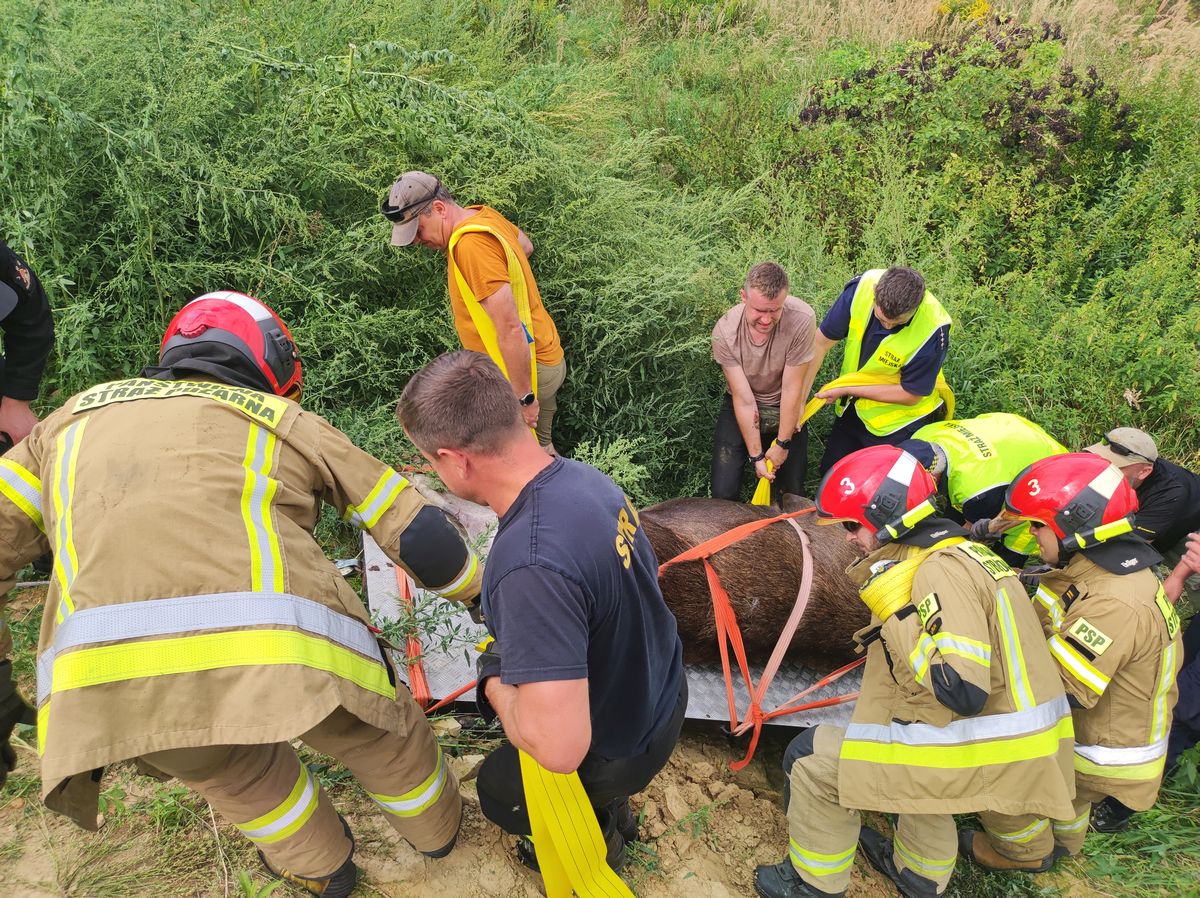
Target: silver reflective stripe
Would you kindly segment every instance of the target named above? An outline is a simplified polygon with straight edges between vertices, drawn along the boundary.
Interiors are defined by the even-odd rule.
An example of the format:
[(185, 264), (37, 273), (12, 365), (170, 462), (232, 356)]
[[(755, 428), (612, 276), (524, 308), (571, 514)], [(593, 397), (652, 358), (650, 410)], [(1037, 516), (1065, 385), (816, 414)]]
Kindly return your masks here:
[(1009, 738), (1038, 732), (1053, 726), (1061, 719), (1070, 715), (1070, 707), (1064, 694), (1048, 702), (1028, 709), (1001, 714), (955, 720), (943, 727), (919, 723), (904, 724), (894, 723), (890, 725), (851, 723), (846, 731), (845, 739), (920, 746), (970, 743), (974, 741)]
[(64, 606), (68, 614), (74, 609), (71, 593), (77, 571), (77, 559), (72, 537), (72, 503), (71, 486), (82, 430), (89, 419), (84, 418), (66, 429), (59, 437), (57, 443), (57, 481), (54, 496), (55, 513), (57, 518), (54, 539), (54, 567), (60, 587), (60, 606), (57, 613), (62, 617)]
[(933, 638), (935, 644), (941, 652), (953, 652), (976, 661), (985, 666), (990, 666), (991, 656), (991, 647), (977, 645), (957, 638), (947, 633), (937, 633)]
[(1007, 663), (1007, 671), (1012, 687), (1013, 702), (1019, 710), (1026, 710), (1034, 707), (1034, 698), (1026, 677), (1025, 666), (1019, 635), (1013, 612), (1006, 589), (1000, 586), (997, 591), (996, 599), (1002, 640)]
[(382, 476), (365, 500), (363, 507), (355, 507), (346, 518), (361, 529), (370, 529), (376, 525), (381, 517), (392, 505), (401, 492), (409, 485), (409, 481), (390, 469)]
[(1075, 745), (1075, 752), (1093, 763), (1104, 766), (1120, 766), (1144, 763), (1156, 760), (1166, 754), (1168, 741), (1165, 737), (1149, 745), (1130, 747), (1112, 747), (1097, 745)]
[(244, 462), (246, 480), (242, 500), (242, 513), (250, 543), (252, 588), (256, 590), (282, 590), (285, 586), (278, 538), (271, 516), (271, 505), (278, 483), (270, 477), (276, 439), (272, 431), (252, 423), (250, 427), (246, 456)]
[(17, 463), (0, 459), (0, 478), (12, 491), (23, 499), (37, 512), (39, 519), (35, 519), (40, 529), (42, 525), (40, 518), (43, 512), (40, 489), (40, 481), (26, 469), (19, 468), (34, 479), (35, 483), (31, 483), (19, 473)]
[(399, 816), (414, 816), (426, 810), (439, 795), (446, 783), (447, 775), (446, 761), (439, 748), (438, 763), (433, 780), (420, 793), (408, 798), (379, 796), (373, 793), (369, 793), (375, 802), (386, 810)]
[(374, 660), (381, 660), (377, 641), (364, 624), (312, 600), (284, 593), (259, 593), (235, 592), (150, 600), (81, 609), (66, 618), (57, 630), (50, 648), (39, 657), (37, 667), (38, 705), (51, 696), (53, 662), (62, 652), (96, 643), (188, 634), (204, 630), (288, 626), (322, 637)]
[(296, 821), (299, 817), (307, 812), (311, 812), (310, 807), (318, 801), (316, 784), (307, 766), (302, 766), (301, 776), (305, 782), (301, 793), (279, 818), (268, 824), (253, 830), (247, 830), (239, 826), (245, 836), (253, 840), (262, 841), (281, 832)]

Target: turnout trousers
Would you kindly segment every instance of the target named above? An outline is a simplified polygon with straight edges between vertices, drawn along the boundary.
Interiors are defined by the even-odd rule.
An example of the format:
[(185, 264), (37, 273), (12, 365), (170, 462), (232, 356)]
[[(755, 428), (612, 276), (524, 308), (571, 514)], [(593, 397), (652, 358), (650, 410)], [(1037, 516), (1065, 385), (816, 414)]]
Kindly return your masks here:
[(998, 854), (1016, 861), (1033, 861), (1048, 857), (1056, 846), (1063, 848), (1071, 855), (1079, 854), (1084, 842), (1093, 805), (1103, 800), (1107, 794), (1077, 781), (1073, 808), (1076, 816), (1069, 820), (1054, 821), (1034, 815), (1009, 816), (992, 812), (980, 812), (979, 817), (991, 844)]
[[(152, 752), (139, 759), (156, 770), (174, 777), (203, 796), (216, 811), (251, 839), (273, 867), (309, 878), (327, 877), (347, 861), (353, 845), (328, 795), (288, 743), (254, 745), (220, 745)], [(372, 726), (340, 708), (300, 737), (305, 744), (345, 765), (381, 809), (394, 829), (417, 850), (429, 852), (445, 847), (457, 834), (462, 812), (457, 780), (448, 767), (433, 734), (413, 700), (403, 689), (401, 701), (410, 706), (407, 735), (401, 736)]]
[[(838, 764), (844, 729), (822, 724), (803, 732), (788, 746), (783, 762), (788, 784), (785, 795), (789, 832), (789, 859), (800, 877), (812, 888), (828, 893), (841, 893), (849, 887), (861, 826), (861, 813), (857, 810), (844, 807), (838, 801)], [(939, 895), (943, 893), (953, 872), (958, 851), (956, 826), (952, 815), (900, 814), (895, 827), (893, 861), (901, 877), (915, 875), (935, 883)]]

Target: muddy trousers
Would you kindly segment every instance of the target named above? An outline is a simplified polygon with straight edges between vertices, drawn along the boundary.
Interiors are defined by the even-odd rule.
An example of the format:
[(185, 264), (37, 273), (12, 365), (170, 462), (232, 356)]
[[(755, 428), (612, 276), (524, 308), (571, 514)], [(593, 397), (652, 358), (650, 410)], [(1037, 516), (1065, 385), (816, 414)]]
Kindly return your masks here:
[[(216, 811), (251, 839), (274, 868), (311, 878), (324, 878), (337, 870), (350, 854), (353, 846), (328, 795), (288, 743), (254, 745), (222, 745), (154, 752), (142, 757), (149, 766), (174, 777), (203, 796)], [(343, 763), (382, 810), (394, 829), (417, 850), (429, 852), (445, 847), (457, 835), (461, 814), (461, 801), (456, 780), (415, 703), (405, 694), (414, 711), (408, 714), (408, 734), (401, 736), (369, 725), (341, 708), (299, 738), (308, 746)]]
[(1057, 845), (1072, 855), (1078, 854), (1084, 843), (1093, 804), (1104, 799), (1107, 794), (1077, 782), (1073, 804), (1074, 816), (1068, 820), (1052, 820), (1034, 815), (1012, 816), (983, 811), (979, 816), (992, 847), (1001, 855), (1015, 861), (1041, 860), (1049, 855)]
[[(749, 457), (734, 411), (730, 394), (725, 393), (715, 427), (710, 470), (711, 497), (738, 501)], [(794, 432), (788, 457), (778, 471), (772, 485), (772, 496), (776, 502), (784, 494), (804, 495), (804, 481), (807, 469), (809, 432), (806, 426)], [(763, 448), (767, 448), (777, 436), (779, 409), (774, 407), (774, 420), (769, 422), (767, 412), (760, 411), (760, 436)]]
[[(849, 887), (861, 824), (861, 812), (841, 806), (838, 793), (838, 761), (844, 730), (839, 727), (821, 725), (802, 732), (789, 746), (784, 756), (784, 770), (788, 777), (787, 812), (789, 831), (789, 858), (798, 875), (812, 888), (828, 893), (841, 893)], [(953, 872), (958, 851), (956, 826), (952, 815), (900, 814), (895, 828), (893, 860), (900, 875), (915, 875), (934, 882), (939, 895), (943, 893)]]

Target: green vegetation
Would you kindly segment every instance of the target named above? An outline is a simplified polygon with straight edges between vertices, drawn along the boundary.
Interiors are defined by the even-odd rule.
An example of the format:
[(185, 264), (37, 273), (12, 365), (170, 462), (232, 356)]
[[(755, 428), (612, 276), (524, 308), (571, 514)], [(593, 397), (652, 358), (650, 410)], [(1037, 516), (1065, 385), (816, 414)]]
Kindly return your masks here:
[[(752, 260), (778, 258), (792, 274), (796, 292), (823, 313), (850, 275), (895, 261), (918, 266), (957, 319), (948, 370), (964, 415), (998, 409), (1025, 413), (1076, 445), (1115, 421), (1154, 430), (1169, 453), (1187, 458), (1195, 451), (1200, 393), (1196, 315), (1200, 121), (1196, 82), (1177, 62), (1196, 45), (1184, 4), (1040, 4), (1066, 24), (1019, 26), (958, 3), (941, 17), (924, 2), (850, 7), (777, 3), (478, 1), (296, 3), (0, 0), (7, 27), (0, 39), (0, 227), (30, 258), (51, 290), (60, 329), (50, 404), (95, 380), (134, 373), (153, 354), (162, 324), (187, 299), (209, 288), (232, 287), (263, 295), (295, 324), (307, 364), (307, 402), (388, 459), (409, 454), (390, 413), (406, 377), (433, 354), (456, 345), (445, 306), (444, 261), (428, 251), (390, 249), (377, 201), (398, 172), (419, 166), (439, 172), (464, 201), (493, 203), (533, 235), (538, 281), (563, 333), (570, 366), (558, 442), (638, 473), (646, 500), (702, 491), (720, 376), (708, 353), (708, 332)], [(604, 447), (621, 438), (630, 455), (614, 459)], [(1091, 18), (1107, 16), (1106, 44)]]
[[(794, 291), (823, 314), (848, 278), (867, 268), (902, 262), (919, 268), (956, 319), (948, 370), (963, 415), (1002, 409), (1027, 415), (1076, 447), (1115, 423), (1154, 431), (1166, 455), (1200, 462), (1200, 369), (1196, 307), (1200, 266), (1200, 25), (1186, 0), (1016, 0), (1006, 5), (926, 0), (563, 0), (334, 0), (320, 5), (296, 0), (0, 0), (0, 231), (29, 258), (50, 291), (59, 329), (46, 406), (97, 380), (133, 374), (154, 356), (162, 326), (183, 302), (208, 289), (235, 288), (263, 296), (293, 325), (306, 362), (306, 401), (384, 459), (412, 458), (391, 413), (406, 377), (434, 354), (455, 346), (440, 255), (391, 249), (377, 203), (396, 174), (416, 167), (438, 172), (463, 202), (494, 204), (534, 238), (534, 269), (569, 356), (556, 444), (611, 471), (640, 502), (704, 491), (710, 434), (723, 381), (709, 354), (709, 332), (752, 262), (772, 257), (789, 269)], [(1187, 894), (1197, 880), (1195, 766), (1173, 779), (1163, 802), (1128, 834), (1096, 839), (1068, 874), (1096, 876), (1098, 894)], [(119, 784), (105, 794), (118, 831), (152, 834), (164, 864), (201, 872), (254, 866), (245, 844), (209, 823), (203, 806), (166, 788), (133, 797)], [(61, 887), (71, 894), (122, 894), (126, 870), (81, 852), (62, 859)], [(1051, 883), (963, 871), (958, 895), (1042, 895)], [(28, 690), (39, 616), (25, 610), (12, 621), (23, 686)], [(3, 800), (33, 799), (37, 780), (16, 774)], [(339, 541), (339, 525), (323, 520), (322, 539)], [(124, 856), (116, 838), (96, 849)]]

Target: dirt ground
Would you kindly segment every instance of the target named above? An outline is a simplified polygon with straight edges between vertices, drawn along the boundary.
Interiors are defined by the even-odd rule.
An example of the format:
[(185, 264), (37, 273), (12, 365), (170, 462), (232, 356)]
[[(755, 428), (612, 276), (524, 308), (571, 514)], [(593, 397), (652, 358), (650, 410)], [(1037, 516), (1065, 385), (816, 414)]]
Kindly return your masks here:
[[(267, 883), (247, 845), (232, 828), (212, 818), (204, 802), (121, 768), (104, 782), (116, 784), (124, 809), (114, 811), (97, 834), (86, 833), (44, 809), (33, 790), (14, 798), (8, 790), (0, 808), (0, 894), (33, 898), (69, 895), (90, 898), (131, 895), (220, 896), (245, 894), (236, 877), (241, 870), (252, 873), (260, 887)], [(645, 794), (634, 797), (634, 808), (641, 809), (644, 843), (634, 849), (624, 875), (639, 898), (725, 898), (751, 895), (754, 865), (781, 860), (787, 847), (786, 822), (781, 810), (781, 775), (774, 774), (786, 736), (770, 735), (752, 765), (736, 775), (726, 767), (739, 749), (718, 733), (689, 726), (673, 758)], [(446, 860), (428, 861), (402, 843), (351, 782), (333, 785), (332, 798), (354, 829), (358, 843), (356, 858), (365, 875), (360, 893), (398, 898), (437, 896), (533, 898), (542, 894), (540, 878), (514, 860), (513, 841), (480, 815), (473, 779), (460, 785), (467, 809), (458, 847)], [(856, 870), (851, 897), (894, 895), (872, 871)], [(33, 753), (22, 749), (13, 784), (19, 793), (27, 789), (37, 771)], [(452, 762), (466, 776), (480, 759), (469, 755)]]

